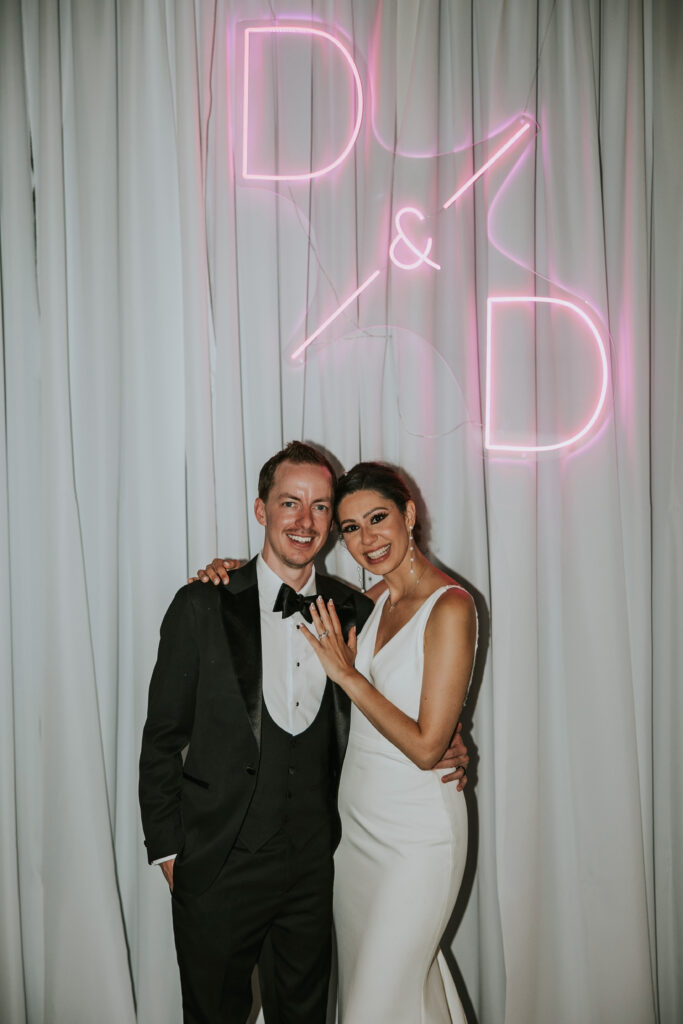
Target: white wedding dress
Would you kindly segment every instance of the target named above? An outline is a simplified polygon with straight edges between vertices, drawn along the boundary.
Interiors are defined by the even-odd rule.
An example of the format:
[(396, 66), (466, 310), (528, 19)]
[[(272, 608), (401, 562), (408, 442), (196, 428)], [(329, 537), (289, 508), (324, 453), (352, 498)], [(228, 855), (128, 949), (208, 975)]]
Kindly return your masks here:
[[(335, 856), (334, 914), (339, 966), (339, 1021), (344, 1024), (466, 1024), (466, 1019), (439, 942), (454, 905), (464, 870), (467, 845), (467, 815), (464, 797), (455, 784), (442, 784), (440, 771), (422, 771), (380, 734), (353, 705), (349, 740), (340, 783), (339, 806), (342, 822), (342, 840)], [(417, 719), (421, 690), (424, 630), (431, 611), (446, 586), (433, 593), (394, 637), (373, 657), (379, 621), (388, 592), (380, 597), (359, 638), (356, 667), (383, 694), (412, 718)]]

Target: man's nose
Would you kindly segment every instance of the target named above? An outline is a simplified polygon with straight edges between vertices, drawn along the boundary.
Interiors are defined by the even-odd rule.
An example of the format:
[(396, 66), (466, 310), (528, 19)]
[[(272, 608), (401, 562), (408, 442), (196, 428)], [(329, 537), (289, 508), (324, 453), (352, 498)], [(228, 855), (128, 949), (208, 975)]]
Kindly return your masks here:
[(299, 512), (298, 521), (299, 525), (312, 530), (313, 524), (313, 517), (311, 508), (304, 505), (302, 505)]

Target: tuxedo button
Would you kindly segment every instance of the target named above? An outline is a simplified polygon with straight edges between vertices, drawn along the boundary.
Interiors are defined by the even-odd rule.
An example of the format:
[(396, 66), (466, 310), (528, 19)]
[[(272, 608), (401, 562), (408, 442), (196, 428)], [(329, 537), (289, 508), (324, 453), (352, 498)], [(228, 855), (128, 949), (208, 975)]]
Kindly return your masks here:
[(294, 775), (296, 771), (297, 770), (293, 767), (289, 767), (288, 771), (289, 773), (289, 775)]
[(244, 768), (245, 772), (250, 775), (254, 775), (256, 774), (256, 770), (253, 766), (249, 765), (245, 765)]

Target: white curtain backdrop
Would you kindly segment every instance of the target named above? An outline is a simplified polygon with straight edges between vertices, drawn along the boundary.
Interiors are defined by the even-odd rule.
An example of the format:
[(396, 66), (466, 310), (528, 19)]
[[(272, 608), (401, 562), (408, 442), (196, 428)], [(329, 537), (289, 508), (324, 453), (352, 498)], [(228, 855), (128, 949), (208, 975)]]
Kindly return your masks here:
[[(253, 555), (261, 540), (251, 509), (259, 466), (287, 440), (298, 437), (323, 445), (348, 467), (360, 458), (383, 458), (401, 465), (417, 484), (428, 512), (431, 554), (478, 592), (487, 643), (465, 722), (476, 762), (469, 791), (472, 871), (448, 936), (471, 1024), (678, 1024), (683, 1018), (683, 779), (680, 615), (683, 566), (681, 407), (683, 320), (683, 124), (683, 11), (678, 0), (216, 0), (3, 0), (0, 4), (0, 334), (3, 350), (0, 432), (0, 1019), (8, 1024), (171, 1024), (182, 1020), (168, 895), (159, 871), (146, 865), (137, 806), (137, 758), (161, 616), (185, 576), (216, 554)], [(484, 450), (488, 295), (563, 297), (589, 312), (606, 340), (610, 376), (605, 408), (581, 444), (539, 455)], [(307, 180), (267, 181), (243, 177), (244, 26), (315, 26), (347, 46), (358, 68), (364, 103), (360, 134), (347, 158), (333, 172)], [(276, 41), (252, 35), (248, 152), (254, 168), (282, 174), (318, 168), (342, 147), (355, 112), (344, 58), (322, 36)], [(539, 308), (492, 339), (500, 362), (498, 437), (559, 438), (595, 384), (594, 351), (575, 337), (576, 360), (564, 320)], [(398, 211), (407, 205), (427, 216), (405, 215), (405, 234), (440, 267), (397, 268), (387, 259)], [(531, 129), (447, 210), (440, 207), (516, 129), (523, 113)], [(381, 273), (295, 361), (291, 353), (377, 268)], [(354, 566), (332, 549), (327, 569), (356, 580)]]

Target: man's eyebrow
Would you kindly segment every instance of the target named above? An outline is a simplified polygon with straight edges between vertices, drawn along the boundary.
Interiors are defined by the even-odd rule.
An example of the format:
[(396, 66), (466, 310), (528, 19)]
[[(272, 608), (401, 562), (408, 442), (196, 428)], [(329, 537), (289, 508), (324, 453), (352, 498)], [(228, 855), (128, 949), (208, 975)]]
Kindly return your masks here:
[[(302, 498), (298, 495), (285, 492), (280, 492), (277, 496), (278, 500), (289, 499), (289, 500), (302, 501)], [(331, 494), (324, 497), (317, 497), (312, 500), (312, 504), (324, 502), (324, 503), (331, 504), (332, 500)]]
[[(385, 506), (376, 506), (365, 513), (359, 518), (365, 519), (373, 514), (378, 511), (388, 511), (388, 508)], [(341, 520), (340, 525), (342, 525), (347, 522), (352, 522), (356, 521), (352, 518), (345, 518), (347, 519)]]

